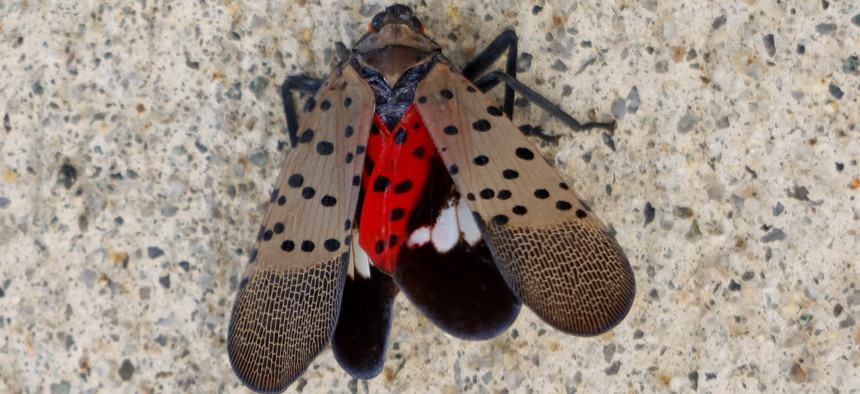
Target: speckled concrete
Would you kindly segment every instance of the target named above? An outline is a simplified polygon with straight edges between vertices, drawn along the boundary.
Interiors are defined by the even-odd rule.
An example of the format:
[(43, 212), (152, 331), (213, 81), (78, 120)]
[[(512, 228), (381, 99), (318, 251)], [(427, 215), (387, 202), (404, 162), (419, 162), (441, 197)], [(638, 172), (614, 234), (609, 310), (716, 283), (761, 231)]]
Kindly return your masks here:
[[(290, 390), (301, 392), (573, 393), (583, 392), (857, 392), (860, 387), (860, 254), (859, 79), (860, 5), (850, 1), (656, 2), (478, 1), (428, 2), (413, 7), (452, 60), (461, 65), (508, 25), (516, 28), (521, 38), (521, 79), (581, 119), (591, 110), (619, 119), (615, 135), (598, 132), (573, 135), (533, 107), (521, 108), (517, 122), (539, 122), (562, 137), (557, 145), (541, 145), (604, 222), (613, 226), (634, 267), (639, 290), (631, 314), (613, 332), (594, 338), (574, 338), (554, 331), (525, 310), (509, 332), (487, 342), (465, 342), (443, 335), (401, 297), (397, 302), (386, 370), (373, 381), (356, 381), (340, 370), (327, 349)], [(236, 286), (285, 150), (285, 123), (276, 86), (290, 73), (324, 76), (336, 60), (335, 41), (350, 43), (364, 33), (368, 20), (383, 7), (374, 3), (336, 8), (303, 1), (169, 3), (143, 1), (119, 3), (0, 1), (0, 345), (0, 392), (244, 392), (226, 357), (226, 326)]]

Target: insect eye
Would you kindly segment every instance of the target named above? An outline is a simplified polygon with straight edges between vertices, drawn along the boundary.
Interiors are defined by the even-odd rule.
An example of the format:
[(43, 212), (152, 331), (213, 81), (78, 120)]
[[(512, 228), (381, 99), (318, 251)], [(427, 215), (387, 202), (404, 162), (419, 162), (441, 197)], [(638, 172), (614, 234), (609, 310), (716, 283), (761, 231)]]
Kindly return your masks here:
[(411, 22), (413, 26), (417, 27), (419, 31), (423, 34), (424, 32), (424, 27), (423, 25), (417, 17), (413, 17)]
[(385, 13), (378, 13), (378, 14), (374, 16), (370, 23), (369, 28), (373, 33), (378, 33), (381, 28), (382, 28), (385, 15)]

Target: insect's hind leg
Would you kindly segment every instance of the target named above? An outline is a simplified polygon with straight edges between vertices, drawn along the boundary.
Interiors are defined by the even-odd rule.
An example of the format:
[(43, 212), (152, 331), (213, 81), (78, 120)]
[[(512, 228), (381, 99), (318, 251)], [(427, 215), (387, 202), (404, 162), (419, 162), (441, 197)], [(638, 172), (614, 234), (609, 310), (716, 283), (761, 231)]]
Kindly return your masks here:
[[(303, 75), (294, 75), (286, 78), (280, 89), (287, 123), (289, 137), (291, 146), (294, 147), (298, 144), (298, 127), (297, 112), (291, 94), (293, 90), (312, 95), (319, 89), (323, 81), (320, 79), (310, 77)], [(313, 105), (313, 97), (308, 99), (310, 105)]]
[[(481, 91), (488, 91), (501, 82), (505, 82), (505, 92), (503, 112), (510, 118), (512, 118), (514, 100), (514, 92), (518, 93), (529, 101), (559, 120), (574, 131), (585, 130), (595, 128), (614, 130), (616, 122), (601, 123), (595, 122), (581, 124), (559, 107), (551, 102), (516, 79), (516, 67), (518, 54), (516, 33), (510, 29), (504, 31), (490, 43), (487, 47), (465, 66), (462, 72), (464, 76), (474, 82)], [(478, 79), (481, 74), (508, 51), (505, 72), (493, 71)], [(535, 135), (547, 141), (553, 141), (554, 137), (543, 134), (541, 128), (523, 124), (519, 129), (528, 135)]]
[[(475, 82), (480, 75), (507, 52), (507, 60), (504, 72), (516, 79), (516, 69), (518, 54), (517, 46), (518, 38), (514, 30), (508, 28), (498, 36), (480, 53), (474, 58), (463, 68), (462, 73), (469, 80)], [(514, 91), (510, 86), (506, 86), (505, 89), (503, 111), (509, 119), (512, 118), (514, 99)], [(482, 92), (488, 90), (481, 88)]]
[[(516, 79), (500, 71), (495, 71), (486, 75), (479, 80), (475, 82), (476, 86), (483, 91), (491, 89), (501, 82), (505, 83), (507, 88), (511, 88), (529, 101), (533, 103), (543, 110), (563, 123), (571, 129), (575, 131), (585, 130), (596, 128), (610, 130), (614, 130), (616, 125), (615, 121), (603, 123), (599, 122), (580, 123), (559, 107), (551, 102)], [(531, 129), (534, 127), (527, 126)]]

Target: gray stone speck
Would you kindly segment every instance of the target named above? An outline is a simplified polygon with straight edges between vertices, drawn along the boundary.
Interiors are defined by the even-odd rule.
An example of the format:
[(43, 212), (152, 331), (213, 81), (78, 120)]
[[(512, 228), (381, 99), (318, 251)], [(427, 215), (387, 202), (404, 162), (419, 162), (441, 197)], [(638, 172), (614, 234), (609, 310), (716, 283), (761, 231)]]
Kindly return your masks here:
[(842, 328), (847, 328), (852, 327), (855, 325), (855, 321), (852, 317), (848, 316), (847, 318), (841, 321), (840, 320), (839, 327)]
[(299, 378), (296, 385), (296, 391), (300, 393), (303, 392), (303, 391), (306, 386), (308, 382), (307, 380), (303, 378)]
[(742, 286), (741, 285), (741, 284), (737, 282), (733, 279), (730, 279), (729, 286), (728, 285), (729, 290), (734, 291), (740, 291)]
[(702, 234), (699, 228), (697, 221), (694, 219), (688, 231), (685, 235), (685, 239), (690, 242), (696, 242), (702, 238)]
[(564, 72), (568, 70), (568, 68), (561, 60), (557, 59), (553, 65), (551, 67), (554, 71)]
[(268, 86), (269, 82), (267, 78), (263, 76), (259, 76), (251, 81), (249, 85), (249, 89), (253, 92), (256, 98), (259, 99), (263, 96), (265, 90)]
[(179, 208), (173, 205), (166, 205), (168, 206), (163, 206), (160, 210), (161, 214), (166, 217), (173, 217), (177, 213), (178, 209)]
[(622, 119), (626, 115), (627, 111), (627, 105), (626, 101), (622, 98), (616, 98), (611, 105), (610, 110), (614, 118), (618, 119)]
[(661, 74), (669, 72), (668, 71), (668, 60), (662, 60), (657, 62), (655, 66), (655, 70), (656, 72)]
[(588, 67), (592, 65), (596, 62), (596, 58), (592, 58), (590, 59), (585, 61), (575, 73), (575, 75), (579, 75), (581, 73)]
[(12, 201), (5, 197), (0, 197), (0, 208), (7, 208), (10, 204), (11, 202)]
[(562, 91), (562, 95), (563, 97), (567, 97), (571, 95), (573, 90), (573, 88), (569, 85), (564, 85)]
[(235, 100), (239, 100), (242, 98), (241, 89), (241, 84), (237, 82), (233, 86), (233, 87), (228, 90), (225, 94), (225, 96), (231, 99)]
[(118, 372), (123, 381), (129, 381), (134, 373), (135, 369), (132, 363), (126, 358), (122, 363), (120, 368), (119, 368)]
[(72, 166), (68, 164), (61, 165), (58, 175), (57, 182), (61, 184), (61, 185), (68, 190), (76, 181), (77, 174), (77, 170)]
[(696, 50), (692, 48), (687, 52), (687, 55), (685, 59), (687, 62), (692, 61), (696, 59), (698, 55)]
[(843, 306), (840, 304), (836, 304), (833, 308), (833, 313), (834, 317), (838, 317), (842, 312), (843, 310)]
[(67, 380), (62, 380), (61, 382), (50, 385), (50, 394), (67, 394), (70, 392), (71, 386), (70, 382), (66, 381)]
[(688, 133), (693, 130), (694, 126), (698, 123), (698, 118), (692, 112), (688, 111), (687, 113), (682, 116), (679, 120), (677, 124), (677, 129), (679, 133), (684, 134)]
[(844, 95), (844, 92), (837, 86), (831, 83), (828, 88), (829, 91), (832, 96), (837, 99), (841, 99)]
[(763, 243), (767, 243), (784, 240), (787, 238), (787, 234), (782, 230), (778, 228), (775, 228), (760, 238)]
[(250, 156), (249, 161), (259, 167), (264, 167), (267, 161), (268, 157), (268, 153), (263, 150), (255, 152)]
[(847, 57), (842, 66), (842, 71), (845, 73), (852, 73), (856, 71), (860, 65), (860, 59), (857, 55), (852, 55)]
[(35, 82), (31, 87), (32, 92), (37, 95), (42, 95), (43, 91), (43, 88), (40, 82)]
[(615, 153), (616, 149), (613, 138), (612, 137), (609, 133), (604, 132), (603, 134), (602, 132), (602, 139), (605, 145), (611, 149)]
[(815, 29), (819, 34), (826, 35), (831, 35), (835, 32), (836, 28), (836, 24), (832, 23), (822, 23), (817, 25)]
[(659, 2), (655, 0), (643, 0), (641, 3), (642, 7), (649, 11), (654, 12), (658, 6)]
[(715, 30), (721, 27), (725, 24), (727, 20), (725, 16), (721, 16), (716, 18), (715, 18), (712, 23), (711, 30)]
[(604, 359), (607, 363), (611, 361), (615, 353), (617, 348), (615, 344), (611, 343), (603, 347), (603, 353)]
[(529, 53), (524, 52), (519, 55), (517, 62), (517, 72), (520, 73), (526, 72), (530, 69), (533, 56)]
[(860, 14), (856, 14), (851, 18), (850, 22), (856, 26), (860, 26)]
[(154, 259), (164, 255), (164, 251), (160, 248), (155, 246), (150, 246), (148, 247), (147, 248), (147, 255), (149, 258)]
[(772, 212), (773, 216), (779, 216), (784, 210), (784, 206), (779, 202), (777, 202), (776, 206), (773, 207)]
[(772, 34), (766, 34), (763, 38), (763, 43), (765, 47), (766, 51), (770, 57), (774, 56), (776, 51), (775, 44), (774, 35)]
[(162, 277), (159, 277), (159, 283), (166, 289), (170, 289), (170, 275), (168, 274)]
[(481, 377), (482, 382), (486, 385), (487, 384), (492, 380), (492, 372), (488, 371)]
[(92, 289), (95, 284), (95, 281), (98, 275), (95, 271), (90, 269), (86, 269), (78, 276), (79, 280), (85, 284), (87, 288)]
[(626, 101), (627, 99), (627, 111), (634, 114), (638, 111), (641, 103), (640, 98), (638, 91), (638, 89), (635, 85), (630, 91), (627, 96)]
[(791, 190), (786, 190), (789, 197), (802, 201), (809, 201), (809, 192), (807, 188), (803, 186), (796, 186)]
[(607, 368), (603, 371), (608, 375), (616, 375), (618, 372), (620, 368), (621, 363), (620, 361), (616, 361), (613, 363)]
[(758, 80), (764, 77), (764, 69), (762, 65), (756, 62), (753, 62), (746, 67), (744, 71), (745, 75), (753, 79)]
[(195, 140), (195, 146), (198, 150), (198, 151), (202, 153), (207, 153), (209, 149), (198, 140)]

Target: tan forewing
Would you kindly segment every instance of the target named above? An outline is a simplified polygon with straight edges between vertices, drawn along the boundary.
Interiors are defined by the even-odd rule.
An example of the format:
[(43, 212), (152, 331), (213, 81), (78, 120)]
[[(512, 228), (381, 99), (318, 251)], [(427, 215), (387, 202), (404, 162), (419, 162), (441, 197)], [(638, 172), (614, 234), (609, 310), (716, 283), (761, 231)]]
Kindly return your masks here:
[(347, 238), (356, 207), (360, 184), (352, 179), (359, 176), (364, 160), (364, 152), (374, 109), (373, 91), (349, 65), (333, 72), (316, 94), (314, 108), (302, 116), (299, 131), (300, 143), (287, 153), (264, 217), (263, 224), (237, 294), (228, 335), (228, 351), (234, 370), (249, 387), (262, 392), (281, 392), (296, 379), (323, 348), (331, 336), (338, 316), (348, 261), (349, 244)]
[(552, 325), (564, 331), (579, 335), (595, 335), (610, 329), (627, 314), (636, 291), (631, 267), (613, 236), (510, 120), (499, 111), (488, 98), (446, 63), (440, 61), (416, 88), (416, 105), (457, 188), (482, 226), (482, 231), (499, 268), (513, 289), (531, 309)]

